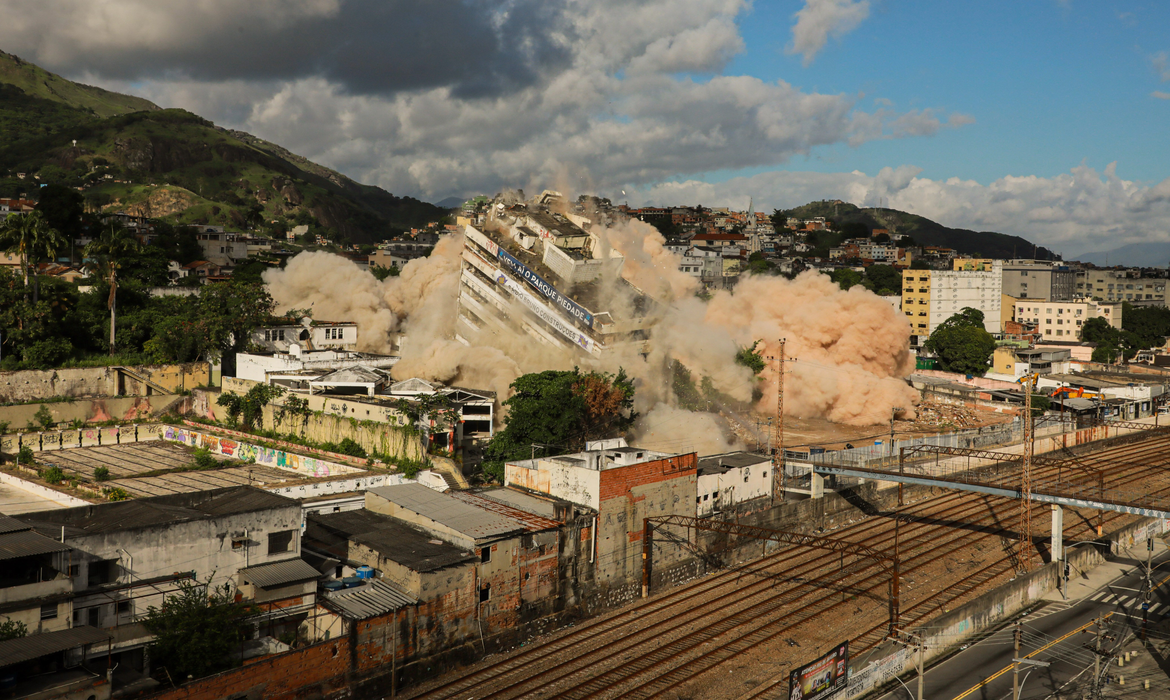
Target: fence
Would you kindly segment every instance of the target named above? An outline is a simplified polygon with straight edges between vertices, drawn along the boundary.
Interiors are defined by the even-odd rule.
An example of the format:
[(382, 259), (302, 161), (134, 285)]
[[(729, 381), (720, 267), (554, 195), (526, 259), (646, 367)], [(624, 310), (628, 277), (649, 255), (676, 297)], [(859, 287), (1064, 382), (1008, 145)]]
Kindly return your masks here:
[(134, 443), (161, 439), (164, 425), (155, 423), (116, 426), (90, 427), (75, 429), (53, 430), (0, 436), (0, 453), (15, 454), (21, 449), (27, 447), (35, 452), (81, 447)]
[[(821, 463), (837, 466), (865, 467), (871, 461), (888, 459), (897, 455), (900, 449), (926, 445), (972, 449), (980, 449), (1022, 442), (1024, 438), (1023, 421), (1018, 418), (1009, 423), (952, 433), (897, 440), (892, 443), (870, 445), (848, 449), (826, 451), (817, 455), (805, 452), (785, 451), (786, 460), (806, 461), (811, 458)], [(1073, 416), (1052, 415), (1037, 417), (1034, 422), (1034, 435), (1038, 438), (1074, 431), (1077, 427)]]

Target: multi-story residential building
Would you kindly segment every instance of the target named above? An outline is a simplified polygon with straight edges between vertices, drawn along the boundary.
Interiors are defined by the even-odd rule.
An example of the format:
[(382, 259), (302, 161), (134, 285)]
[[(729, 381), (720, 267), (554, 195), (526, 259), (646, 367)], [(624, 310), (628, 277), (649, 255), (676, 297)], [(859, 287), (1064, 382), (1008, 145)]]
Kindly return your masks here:
[(462, 340), (499, 329), (522, 330), (541, 342), (599, 356), (616, 345), (624, 345), (639, 353), (645, 350), (646, 329), (657, 319), (660, 307), (652, 298), (619, 275), (625, 260), (621, 254), (602, 245), (599, 239), (565, 216), (498, 205), (484, 228), (466, 227), (456, 336)]
[(248, 257), (248, 243), (246, 237), (242, 234), (227, 232), (218, 227), (200, 227), (196, 237), (206, 259), (220, 266), (229, 266)]
[(1100, 317), (1106, 319), (1113, 328), (1122, 328), (1122, 302), (1109, 303), (1092, 301), (1072, 302), (1059, 302), (1036, 299), (1019, 299), (1013, 304), (1012, 319), (1019, 323), (1032, 325), (1044, 340), (1064, 341), (1071, 339), (1080, 339), (1080, 332), (1083, 325), (1089, 318)]
[(288, 323), (263, 327), (252, 331), (250, 338), (253, 345), (261, 352), (289, 352), (292, 345), (297, 345), (300, 352), (309, 352), (326, 349), (339, 350), (356, 350), (358, 338), (358, 328), (357, 323), (318, 321), (305, 317), (296, 322), (290, 318)]
[(1093, 269), (1076, 272), (1076, 294), (1105, 301), (1126, 301), (1139, 305), (1167, 305), (1167, 279), (1140, 277), (1137, 270), (1099, 270)]
[(991, 269), (962, 271), (938, 270), (907, 270), (903, 272), (902, 309), (914, 332), (911, 338), (911, 345), (920, 346), (939, 325), (964, 308), (976, 308), (984, 313), (984, 328), (990, 333), (1001, 333), (1002, 327), (1002, 286), (1002, 270), (1000, 261), (992, 261)]
[(1003, 293), (1013, 296), (1061, 302), (1073, 300), (1076, 292), (1076, 273), (1072, 268), (1057, 262), (1026, 260), (1013, 260), (1003, 263)]
[[(63, 626), (103, 629), (113, 641), (92, 653), (149, 673), (149, 655), (143, 651), (154, 637), (140, 622), (150, 606), (161, 606), (165, 595), (174, 591), (179, 581), (194, 580), (215, 586), (232, 581), (241, 596), (271, 609), (275, 616), (271, 624), (276, 632), (295, 631), (312, 609), (319, 572), (300, 559), (301, 507), (298, 501), (246, 485), (22, 514), (14, 519), (43, 537), (36, 542), (54, 541), (70, 553), (69, 559), (44, 562), (53, 571), (40, 579), (62, 585), (61, 593), (52, 597)], [(61, 594), (70, 593), (67, 604)]]
[(857, 245), (860, 258), (882, 263), (892, 263), (896, 261), (898, 257), (899, 249), (895, 246), (869, 242), (862, 242)]
[[(697, 497), (697, 453), (667, 453), (629, 446), (623, 438), (588, 443), (585, 452), (509, 462), (505, 466), (505, 484), (589, 508), (597, 514), (593, 545), (596, 563), (596, 578), (599, 583), (615, 584), (638, 579), (641, 571), (640, 554), (644, 532), (643, 519), (651, 515), (672, 515), (696, 516), (696, 505), (690, 500)], [(664, 562), (681, 559), (678, 548), (665, 552)], [(767, 481), (771, 466), (760, 469), (760, 478)]]

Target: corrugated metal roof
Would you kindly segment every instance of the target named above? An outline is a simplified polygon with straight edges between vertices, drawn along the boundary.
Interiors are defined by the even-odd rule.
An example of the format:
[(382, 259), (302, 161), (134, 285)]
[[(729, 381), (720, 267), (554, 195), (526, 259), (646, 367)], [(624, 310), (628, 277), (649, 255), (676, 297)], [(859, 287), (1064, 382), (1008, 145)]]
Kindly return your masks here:
[(29, 530), (10, 532), (0, 535), (0, 561), (41, 554), (65, 551), (72, 549), (67, 545)]
[(0, 642), (0, 667), (9, 666), (87, 644), (109, 641), (110, 637), (106, 632), (92, 627), (81, 626), (61, 631), (36, 634)]
[(30, 529), (30, 526), (9, 516), (0, 513), (0, 534), (22, 530), (26, 530)]
[(477, 493), (452, 491), (451, 496), (479, 508), (503, 515), (522, 524), (530, 531), (540, 531), (559, 528), (560, 524), (558, 521), (530, 513), (500, 501), (487, 498)]
[(202, 520), (221, 516), (259, 511), (282, 507), (300, 507), (296, 501), (252, 486), (237, 486), (217, 489), (135, 499), (125, 501), (37, 512), (19, 516), (18, 520), (44, 532), (56, 535), (64, 524), (67, 534), (76, 535), (123, 531), (136, 528)]
[(417, 603), (419, 599), (384, 580), (373, 580), (368, 584), (325, 594), (325, 604), (349, 619), (365, 619), (403, 608)]
[(698, 470), (701, 475), (724, 473), (730, 469), (735, 469), (769, 463), (771, 459), (767, 456), (740, 451), (701, 457), (698, 462)]
[(500, 487), (477, 492), (482, 497), (506, 504), (523, 511), (543, 517), (552, 519), (556, 519), (556, 508), (554, 500), (549, 497), (539, 497), (508, 487)]
[(286, 560), (239, 569), (239, 572), (244, 580), (263, 588), (270, 588), (298, 582), (302, 582), (319, 578), (321, 574), (316, 568), (299, 558)]
[(405, 508), (446, 526), (458, 532), (476, 539), (495, 537), (522, 531), (527, 528), (520, 522), (462, 501), (449, 494), (436, 491), (420, 484), (411, 483), (376, 488), (369, 491)]
[(321, 515), (309, 515), (303, 544), (311, 544), (326, 552), (344, 559), (348, 554), (350, 541), (368, 547), (383, 557), (418, 572), (426, 572), (475, 560), (474, 556), (466, 551), (409, 526), (402, 521), (363, 509)]

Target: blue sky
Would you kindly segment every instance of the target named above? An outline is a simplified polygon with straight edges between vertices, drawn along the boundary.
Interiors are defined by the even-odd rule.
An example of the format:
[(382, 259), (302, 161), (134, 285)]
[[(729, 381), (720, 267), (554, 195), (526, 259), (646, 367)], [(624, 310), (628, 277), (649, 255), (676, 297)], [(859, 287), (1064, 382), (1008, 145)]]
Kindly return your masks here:
[(792, 207), (814, 199), (839, 198), (861, 205), (887, 204), (952, 226), (1019, 234), (1070, 255), (1133, 242), (1170, 242), (1170, 3), (1160, 1), (1023, 0), (970, 2), (910, 0), (404, 0), (212, 0), (181, 4), (142, 0), (12, 0), (11, 20), (0, 26), (0, 47), (73, 79), (139, 95), (260, 136), (363, 182), (432, 201), (521, 187), (607, 195), (637, 204)]
[[(856, 149), (843, 144), (794, 158), (786, 168), (824, 172), (858, 169), (872, 174), (884, 167), (910, 163), (923, 168), (923, 178), (962, 177), (986, 183), (1006, 175), (1055, 176), (1083, 162), (1099, 169), (1116, 160), (1122, 176), (1154, 183), (1165, 178), (1170, 147), (1170, 101), (1150, 97), (1153, 91), (1164, 89), (1150, 58), (1170, 45), (1170, 3), (1032, 0), (1012, 2), (875, 2), (866, 21), (844, 37), (830, 40), (806, 68), (799, 55), (786, 54), (796, 2), (759, 3), (739, 21), (747, 49), (733, 60), (725, 72), (753, 75), (768, 80), (784, 80), (809, 91), (860, 96), (859, 106), (870, 106), (879, 98), (889, 99), (897, 109), (933, 108), (970, 114), (976, 122), (926, 139), (869, 142)], [(723, 170), (712, 179), (725, 179), (732, 174)], [(745, 174), (771, 169), (756, 168), (733, 174)]]

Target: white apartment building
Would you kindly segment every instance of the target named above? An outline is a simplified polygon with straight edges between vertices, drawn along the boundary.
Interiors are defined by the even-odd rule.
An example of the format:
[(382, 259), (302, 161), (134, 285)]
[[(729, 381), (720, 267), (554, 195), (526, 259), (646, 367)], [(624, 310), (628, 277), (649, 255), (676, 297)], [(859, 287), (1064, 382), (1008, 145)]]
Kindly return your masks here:
[(1037, 299), (1020, 299), (1014, 303), (1012, 319), (1020, 323), (1031, 324), (1041, 333), (1043, 340), (1051, 340), (1062, 341), (1072, 339), (1079, 340), (1082, 326), (1089, 318), (1100, 317), (1106, 319), (1113, 328), (1122, 328), (1122, 302), (1109, 303), (1092, 301), (1076, 302), (1054, 302)]
[(961, 271), (943, 270), (907, 270), (903, 272), (902, 310), (915, 333), (910, 342), (915, 345), (921, 345), (937, 327), (964, 308), (974, 308), (984, 313), (984, 329), (994, 334), (1002, 332), (1002, 263), (994, 260), (989, 269)]

